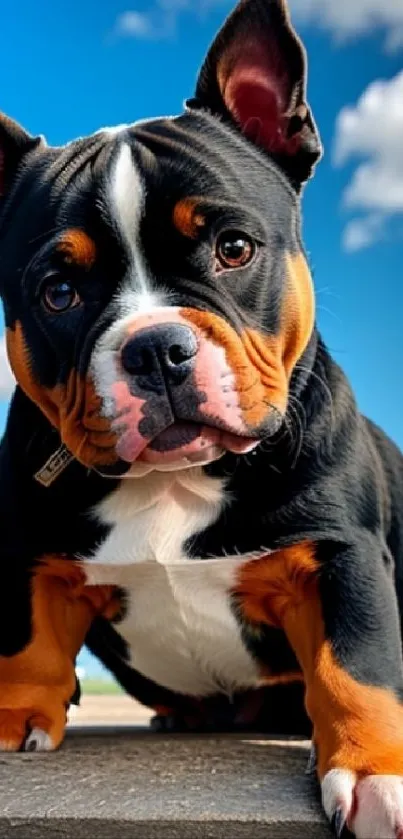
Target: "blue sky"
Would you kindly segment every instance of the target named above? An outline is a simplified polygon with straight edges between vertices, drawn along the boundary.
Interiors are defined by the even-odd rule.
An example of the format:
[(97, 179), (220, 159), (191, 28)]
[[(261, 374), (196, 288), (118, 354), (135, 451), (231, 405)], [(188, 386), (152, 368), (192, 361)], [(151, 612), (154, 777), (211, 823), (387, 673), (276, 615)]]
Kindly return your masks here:
[[(304, 201), (304, 234), (317, 288), (319, 325), (329, 347), (350, 377), (361, 409), (381, 425), (403, 448), (403, 278), (403, 74), (403, 0), (398, 0), (291, 0), (295, 22), (309, 53), (309, 98), (324, 141), (325, 156), (312, 183), (307, 188)], [(44, 133), (49, 143), (60, 144), (103, 126), (180, 112), (183, 100), (193, 92), (197, 71), (209, 43), (231, 5), (225, 0), (156, 0), (155, 4), (125, 0), (36, 0), (2, 4), (2, 47), (0, 51), (1, 109), (24, 124), (33, 133)], [(5, 424), (9, 384), (3, 346), (0, 356), (0, 430)]]

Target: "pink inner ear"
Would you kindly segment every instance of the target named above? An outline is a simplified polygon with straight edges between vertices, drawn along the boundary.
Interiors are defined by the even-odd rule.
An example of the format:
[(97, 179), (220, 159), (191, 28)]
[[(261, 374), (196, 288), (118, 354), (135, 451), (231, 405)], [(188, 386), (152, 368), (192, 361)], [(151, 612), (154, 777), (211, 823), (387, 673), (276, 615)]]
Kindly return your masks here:
[(272, 152), (293, 154), (299, 146), (299, 135), (287, 138), (287, 127), (291, 114), (287, 113), (290, 105), (291, 95), (289, 79), (276, 50), (271, 54), (268, 47), (264, 47), (258, 42), (249, 43), (243, 47), (238, 58), (231, 57), (224, 80), (221, 73), (222, 92), (226, 106), (236, 120), (240, 124), (245, 135), (254, 142)]

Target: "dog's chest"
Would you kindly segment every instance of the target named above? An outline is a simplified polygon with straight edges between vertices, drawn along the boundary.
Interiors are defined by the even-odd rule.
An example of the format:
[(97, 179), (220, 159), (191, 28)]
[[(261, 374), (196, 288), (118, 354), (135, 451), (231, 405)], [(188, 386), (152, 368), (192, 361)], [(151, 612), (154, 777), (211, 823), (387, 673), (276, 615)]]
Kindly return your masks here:
[(256, 686), (258, 678), (258, 669), (242, 642), (240, 628), (231, 607), (231, 585), (235, 582), (237, 562), (230, 559), (171, 564), (166, 566), (153, 562), (128, 566), (122, 580), (129, 593), (129, 607), (124, 621), (119, 624), (118, 630), (130, 645), (131, 663), (134, 668), (158, 683), (178, 692), (196, 696), (202, 696), (221, 691), (231, 693), (238, 688)]
[(132, 666), (150, 679), (175, 691), (190, 695), (201, 696), (223, 691), (231, 693), (238, 689), (256, 686), (260, 681), (258, 666), (243, 643), (241, 629), (233, 608), (233, 592), (240, 567), (246, 563), (243, 557), (225, 557), (209, 560), (187, 559), (182, 546), (188, 538), (215, 519), (222, 506), (222, 487), (201, 474), (193, 477), (186, 473), (185, 484), (176, 482), (168, 476), (158, 476), (159, 481), (148, 481), (149, 493), (141, 481), (142, 502), (129, 483), (124, 484), (100, 511), (101, 518), (116, 522), (110, 534), (88, 565), (88, 579), (90, 583), (114, 583), (127, 591), (127, 607), (123, 621), (119, 623), (118, 630), (128, 643)]

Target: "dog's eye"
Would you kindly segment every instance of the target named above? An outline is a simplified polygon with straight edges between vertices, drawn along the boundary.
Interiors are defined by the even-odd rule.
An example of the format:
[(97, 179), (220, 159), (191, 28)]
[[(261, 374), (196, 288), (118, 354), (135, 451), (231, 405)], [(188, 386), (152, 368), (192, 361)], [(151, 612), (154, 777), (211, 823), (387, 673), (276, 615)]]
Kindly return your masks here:
[(250, 263), (255, 255), (256, 250), (256, 246), (253, 240), (245, 234), (239, 231), (225, 231), (220, 234), (216, 243), (216, 257), (218, 270), (227, 269), (234, 269), (243, 267)]
[(53, 313), (62, 313), (77, 306), (80, 302), (80, 297), (77, 291), (71, 283), (65, 280), (58, 279), (48, 283), (45, 288), (43, 294), (43, 301), (46, 308)]

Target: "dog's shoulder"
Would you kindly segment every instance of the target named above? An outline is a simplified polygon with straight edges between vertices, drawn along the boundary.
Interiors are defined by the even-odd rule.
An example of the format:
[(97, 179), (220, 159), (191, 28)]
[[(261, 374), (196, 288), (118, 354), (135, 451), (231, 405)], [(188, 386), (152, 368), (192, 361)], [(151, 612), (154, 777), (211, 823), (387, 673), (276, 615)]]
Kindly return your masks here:
[(38, 558), (49, 553), (59, 553), (71, 556), (89, 551), (98, 540), (104, 538), (108, 528), (92, 516), (92, 509), (120, 483), (112, 479), (107, 481), (78, 463), (62, 444), (58, 433), (48, 422), (38, 407), (17, 387), (11, 400), (5, 431), (0, 445), (0, 517), (2, 529), (2, 548), (5, 559), (15, 557), (25, 568), (33, 566)]

